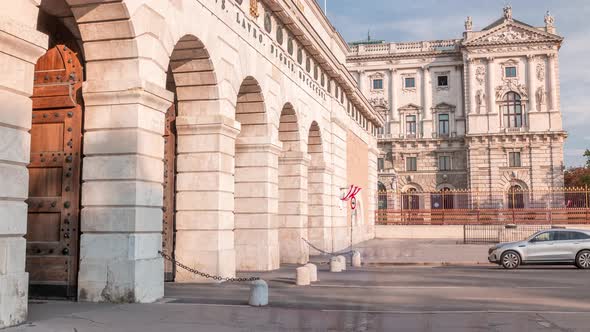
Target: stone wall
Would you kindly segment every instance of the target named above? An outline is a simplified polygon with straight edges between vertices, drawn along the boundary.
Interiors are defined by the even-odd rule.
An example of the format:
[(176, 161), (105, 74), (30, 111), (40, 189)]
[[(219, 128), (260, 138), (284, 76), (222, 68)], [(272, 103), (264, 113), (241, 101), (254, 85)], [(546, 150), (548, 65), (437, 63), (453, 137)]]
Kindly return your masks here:
[[(250, 2), (182, 0), (126, 1), (61, 1), (59, 10), (39, 1), (0, 4), (0, 10), (7, 14), (0, 19), (0, 39), (4, 47), (0, 59), (4, 74), (0, 82), (0, 134), (3, 143), (0, 171), (7, 180), (1, 192), (0, 217), (8, 221), (0, 229), (0, 328), (26, 320), (27, 275), (24, 269), (27, 213), (26, 206), (31, 114), (31, 100), (34, 65), (48, 45), (48, 37), (36, 31), (37, 6), (51, 15), (64, 12), (63, 20), (83, 42), (86, 63), (83, 93), (85, 115), (79, 286), (78, 300), (102, 302), (152, 302), (163, 296), (163, 262), (160, 256), (163, 200), (164, 114), (175, 100), (178, 111), (176, 123), (178, 135), (176, 215), (177, 228), (176, 259), (209, 274), (233, 276), (237, 270), (272, 270), (282, 262), (306, 263), (310, 252), (300, 239), (307, 236), (326, 250), (338, 250), (347, 241), (346, 216), (339, 208), (340, 188), (348, 186), (349, 167), (359, 167), (370, 189), (369, 176), (376, 177), (375, 154), (368, 156), (369, 147), (376, 147), (375, 130), (383, 121), (357, 89), (342, 63), (344, 44), (321, 15), (314, 15), (325, 29), (320, 35), (340, 44), (342, 54), (334, 54), (317, 39), (316, 32), (289, 15), (276, 15), (260, 1), (257, 5), (258, 16), (251, 14)], [(349, 164), (345, 154), (349, 133), (363, 139), (365, 157), (361, 163)], [(363, 222), (365, 232), (355, 242), (372, 237), (373, 214), (367, 208)], [(178, 270), (177, 281), (207, 281)], [(295, 24), (302, 37), (285, 28), (286, 23)], [(171, 75), (175, 85), (167, 90), (167, 80)], [(322, 62), (312, 54), (322, 54)], [(362, 199), (371, 206), (370, 197)]]

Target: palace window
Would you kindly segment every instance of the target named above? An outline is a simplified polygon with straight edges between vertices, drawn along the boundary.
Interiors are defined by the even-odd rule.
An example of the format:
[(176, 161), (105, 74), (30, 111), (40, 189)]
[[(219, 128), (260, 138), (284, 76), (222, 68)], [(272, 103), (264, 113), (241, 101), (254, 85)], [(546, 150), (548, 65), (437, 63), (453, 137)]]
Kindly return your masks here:
[(521, 96), (514, 92), (510, 92), (505, 95), (504, 100), (502, 104), (502, 108), (504, 116), (504, 124), (506, 128), (519, 128), (523, 127), (523, 106), (521, 102)]
[(407, 89), (412, 89), (416, 87), (415, 82), (415, 78), (413, 77), (406, 77), (404, 80), (404, 87)]
[(406, 118), (406, 134), (409, 135), (416, 135), (416, 115), (407, 115)]
[(448, 136), (449, 134), (449, 114), (439, 114), (438, 119), (439, 117), (439, 125), (438, 129), (440, 137), (441, 136)]
[(521, 167), (521, 156), (520, 152), (509, 152), (509, 167)]
[(439, 170), (442, 171), (447, 171), (451, 170), (451, 157), (449, 156), (439, 156)]
[(411, 172), (417, 171), (417, 157), (407, 157), (406, 160), (406, 171)]
[(383, 88), (383, 79), (374, 79), (373, 82), (373, 89), (376, 90), (382, 90)]
[(384, 159), (382, 158), (378, 158), (378, 169), (379, 171), (383, 171), (384, 169)]
[(437, 79), (438, 87), (448, 87), (448, 76), (444, 75), (440, 75), (442, 76), (438, 76)]
[(517, 77), (517, 68), (513, 66), (508, 66), (510, 67), (505, 67), (505, 77), (508, 78), (513, 78)]

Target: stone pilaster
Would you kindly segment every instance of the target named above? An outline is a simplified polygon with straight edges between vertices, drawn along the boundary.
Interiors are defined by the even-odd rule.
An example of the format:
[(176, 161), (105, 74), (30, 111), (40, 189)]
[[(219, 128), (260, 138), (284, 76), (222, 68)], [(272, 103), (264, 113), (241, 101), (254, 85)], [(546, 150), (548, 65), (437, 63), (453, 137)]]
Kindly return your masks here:
[(163, 189), (163, 164), (164, 144), (163, 137), (165, 113), (172, 100), (172, 93), (146, 81), (96, 81), (83, 83), (85, 107), (84, 164), (83, 173), (79, 278), (78, 296), (81, 301), (108, 302), (152, 302), (164, 296), (163, 277), (163, 261), (158, 252), (161, 248)]
[(529, 98), (528, 108), (528, 112), (533, 112), (537, 111), (536, 87), (535, 68), (535, 55), (527, 55), (527, 87)]
[[(487, 60), (487, 92), (486, 90), (488, 108), (487, 106), (487, 112), (491, 114), (497, 114), (498, 111), (496, 105), (496, 101), (495, 90), (494, 86), (496, 83), (496, 77), (495, 59), (492, 57), (488, 57)], [(493, 115), (489, 122), (496, 118)]]
[(278, 156), (281, 150), (281, 146), (270, 142), (258, 142), (259, 138), (251, 137), (238, 138), (236, 142), (235, 205), (235, 229), (236, 269), (240, 271), (268, 271), (278, 269), (280, 265), (278, 223)]
[[(396, 69), (390, 69), (390, 88), (391, 100), (390, 104), (392, 115), (392, 119), (394, 123), (400, 121), (397, 103), (397, 96), (396, 92), (399, 84), (400, 84)], [(396, 133), (396, 130), (391, 130), (390, 133)], [(386, 124), (387, 127), (393, 124)]]
[[(330, 250), (331, 244), (331, 230), (332, 226), (331, 213), (331, 184), (332, 180), (331, 175), (334, 171), (325, 165), (309, 166), (308, 179), (308, 217), (309, 241), (322, 250)], [(311, 254), (320, 254), (312, 248), (310, 250)]]
[(558, 84), (558, 80), (556, 68), (557, 55), (553, 53), (547, 55), (548, 57), (548, 67), (547, 69), (549, 81), (549, 86), (548, 91), (550, 91), (549, 110), (551, 112), (559, 111), (558, 106), (557, 94)]
[[(177, 181), (176, 248), (175, 253), (177, 260), (206, 273), (228, 277), (235, 277), (234, 220), (234, 168), (235, 140), (240, 130), (240, 125), (235, 120), (222, 116), (208, 116), (201, 115), (197, 117), (177, 117), (178, 144), (177, 169)], [(176, 276), (177, 282), (211, 282), (211, 280), (198, 277), (178, 268)]]
[(296, 264), (306, 264), (309, 260), (309, 247), (301, 239), (303, 238), (308, 239), (308, 230), (307, 226), (308, 218), (308, 167), (310, 162), (310, 158), (308, 154), (301, 152), (295, 152), (289, 151), (282, 154), (279, 160), (279, 229), (280, 259), (281, 263)]
[(476, 70), (475, 59), (467, 58), (465, 63), (467, 66), (468, 79), (467, 80), (468, 85), (467, 94), (468, 105), (469, 112), (467, 113), (474, 114), (478, 113), (476, 109), (477, 107), (475, 97), (475, 92)]
[[(422, 91), (423, 101), (424, 115), (423, 119), (428, 122), (432, 120), (432, 81), (429, 66), (425, 66), (421, 69), (423, 70), (422, 81), (423, 79), (422, 86), (423, 90)], [(432, 130), (427, 130), (424, 128), (423, 132), (420, 133), (422, 134), (425, 132), (432, 132)]]
[(455, 91), (456, 97), (456, 117), (465, 117), (466, 113), (464, 105), (463, 94), (463, 89), (462, 68), (456, 65), (455, 73), (455, 77), (454, 86), (450, 88)]
[[(47, 37), (21, 22), (12, 21), (5, 16), (0, 21), (0, 43), (2, 50), (0, 54), (0, 125), (0, 176), (2, 183), (0, 192), (0, 329), (24, 322), (27, 317), (28, 275), (25, 271), (26, 243), (24, 237), (27, 227), (27, 206), (24, 201), (28, 198), (29, 177), (27, 168), (30, 158), (30, 138), (32, 103), (30, 97), (33, 91), (34, 68), (38, 58), (44, 53), (47, 46)], [(30, 13), (36, 22), (37, 8), (31, 3), (21, 5), (10, 4), (11, 7), (20, 7)], [(7, 15), (11, 14), (9, 10), (2, 13)]]

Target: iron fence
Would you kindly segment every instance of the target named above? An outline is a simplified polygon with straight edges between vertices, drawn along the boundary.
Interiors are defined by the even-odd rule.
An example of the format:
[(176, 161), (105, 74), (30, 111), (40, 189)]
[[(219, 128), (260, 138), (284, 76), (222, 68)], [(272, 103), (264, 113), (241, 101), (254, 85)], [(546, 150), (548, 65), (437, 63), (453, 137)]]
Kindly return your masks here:
[(564, 188), (542, 191), (526, 191), (512, 188), (506, 192), (480, 192), (463, 190), (432, 192), (421, 192), (415, 191), (401, 192), (378, 192), (378, 208), (376, 212), (376, 224), (413, 225), (503, 225), (507, 224), (550, 225), (573, 224), (590, 224), (590, 192), (588, 188)]
[(470, 225), (464, 225), (464, 244), (482, 244), (508, 242), (522, 241), (528, 238), (536, 232), (550, 228), (550, 225)]

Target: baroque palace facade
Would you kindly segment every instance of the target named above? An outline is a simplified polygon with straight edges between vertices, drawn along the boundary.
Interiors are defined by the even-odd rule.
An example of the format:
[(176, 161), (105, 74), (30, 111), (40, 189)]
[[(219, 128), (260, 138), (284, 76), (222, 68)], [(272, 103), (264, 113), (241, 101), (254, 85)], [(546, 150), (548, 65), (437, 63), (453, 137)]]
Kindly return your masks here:
[[(279, 268), (280, 263), (307, 263), (310, 251), (303, 238), (322, 250), (334, 251), (373, 237), (378, 152), (376, 134), (385, 121), (361, 92), (345, 65), (348, 47), (313, 0), (22, 0), (0, 2), (0, 220), (0, 328), (25, 321), (28, 295), (47, 295), (101, 302), (152, 302), (163, 296), (165, 279), (180, 282), (210, 282), (174, 268), (159, 255), (160, 249), (202, 272), (231, 278), (238, 271), (266, 271)], [(355, 213), (340, 199), (350, 184), (362, 187)]]
[[(386, 119), (386, 124), (379, 132), (379, 190), (391, 192), (428, 192), (462, 189), (484, 192), (505, 192), (511, 189), (544, 190), (563, 186), (563, 145), (567, 135), (563, 130), (560, 103), (558, 52), (563, 40), (556, 32), (553, 17), (547, 12), (544, 27), (534, 27), (513, 18), (510, 6), (504, 8), (504, 16), (480, 31), (474, 31), (472, 19), (467, 18), (462, 39), (398, 43), (366, 41), (352, 44), (352, 51), (347, 60), (349, 68), (359, 83), (360, 88), (374, 106)], [(431, 208), (427, 202), (420, 202), (420, 208)]]

